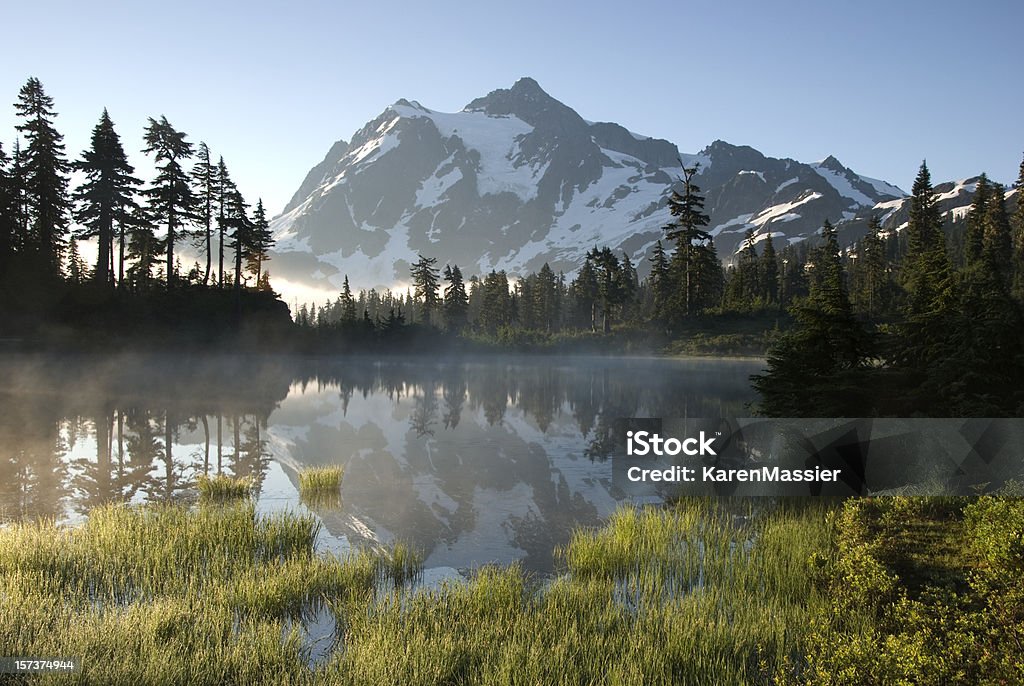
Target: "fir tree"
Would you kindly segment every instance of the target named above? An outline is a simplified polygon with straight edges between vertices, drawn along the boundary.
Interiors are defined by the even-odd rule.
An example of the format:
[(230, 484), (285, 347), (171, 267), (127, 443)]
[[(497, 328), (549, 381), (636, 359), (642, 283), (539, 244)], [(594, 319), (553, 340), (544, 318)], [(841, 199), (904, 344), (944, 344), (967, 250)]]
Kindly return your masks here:
[(263, 263), (269, 260), (269, 252), (273, 242), (270, 226), (261, 198), (260, 198), (254, 211), (250, 237), (250, 248), (247, 258), (247, 268), (255, 275), (257, 285), (261, 279)]
[(80, 285), (86, 282), (90, 276), (88, 267), (84, 260), (81, 256), (78, 247), (76, 239), (72, 237), (69, 242), (68, 246), (67, 267), (68, 281), (73, 284)]
[(347, 325), (353, 324), (356, 320), (356, 305), (350, 287), (347, 273), (344, 278), (343, 287), (340, 297), (341, 311), (341, 321)]
[(230, 194), (225, 212), (224, 226), (231, 230), (230, 236), (231, 240), (230, 247), (234, 252), (235, 257), (234, 278), (234, 288), (236, 295), (240, 293), (242, 285), (242, 265), (251, 256), (252, 246), (253, 225), (248, 216), (248, 205), (239, 191), (235, 188)]
[(705, 273), (708, 260), (707, 247), (712, 237), (702, 228), (708, 224), (709, 216), (703, 212), (704, 198), (700, 194), (700, 188), (692, 181), (700, 169), (698, 164), (688, 168), (683, 165), (682, 194), (673, 189), (668, 202), (669, 210), (675, 221), (666, 227), (666, 238), (676, 244), (672, 262), (675, 280), (680, 284), (682, 301), (676, 309), (677, 316), (689, 316), (700, 309), (698, 294), (711, 289), (712, 284), (701, 282), (705, 279), (710, 279), (712, 275)]
[(913, 187), (909, 224), (907, 228), (907, 252), (902, 265), (903, 279), (908, 296), (904, 311), (904, 320), (895, 359), (896, 366), (910, 373), (910, 383), (920, 385), (943, 352), (943, 340), (948, 333), (949, 319), (953, 305), (951, 288), (952, 284), (940, 214), (927, 166), (923, 163)]
[(823, 245), (816, 251), (813, 268), (817, 276), (812, 280), (809, 297), (791, 308), (797, 324), (780, 337), (769, 351), (767, 373), (752, 377), (752, 383), (761, 396), (760, 412), (769, 416), (866, 416), (871, 400), (865, 384), (867, 364), (872, 350), (871, 338), (854, 317), (844, 283), (841, 256), (834, 228), (826, 221), (822, 231)]
[(224, 288), (224, 270), (225, 240), (229, 225), (229, 212), (228, 207), (233, 192), (237, 189), (232, 181), (223, 157), (219, 157), (216, 176), (217, 210), (218, 244), (218, 284), (219, 288)]
[(439, 301), (438, 296), (438, 271), (435, 266), (437, 258), (428, 258), (420, 254), (418, 261), (411, 267), (411, 275), (417, 301), (422, 303), (420, 321), (427, 324), (431, 324), (431, 315), (437, 310)]
[(1009, 288), (1012, 281), (1012, 233), (1005, 203), (1005, 189), (1000, 183), (993, 183), (991, 189), (991, 196), (988, 200), (982, 222), (984, 229), (982, 259), (987, 268), (993, 271), (999, 279)]
[(15, 255), (17, 232), (17, 205), (15, 184), (10, 167), (10, 161), (0, 143), (0, 281), (7, 275)]
[(24, 134), (28, 144), (23, 155), (18, 155), (19, 174), (24, 192), (28, 229), (27, 246), (36, 254), (42, 277), (56, 279), (61, 275), (61, 257), (68, 225), (68, 211), (71, 205), (68, 195), (68, 173), (70, 166), (65, 157), (63, 137), (53, 126), (53, 99), (46, 95), (38, 78), (30, 77), (19, 93), (19, 100), (15, 104), (17, 115), (24, 121), (15, 128)]
[(561, 302), (558, 279), (549, 265), (545, 263), (537, 275), (535, 288), (533, 293), (535, 318), (538, 326), (541, 330), (550, 333), (557, 329), (561, 308)]
[(600, 293), (599, 295), (598, 279), (592, 261), (586, 259), (570, 289), (575, 302), (577, 320), (585, 322), (592, 332), (597, 332), (597, 316)]
[(942, 300), (948, 288), (949, 268), (941, 216), (926, 164), (922, 163), (913, 187), (909, 222), (906, 231), (908, 238), (907, 255), (904, 261), (903, 271), (905, 286), (909, 297), (907, 313), (910, 318), (921, 318), (942, 308)]
[(652, 296), (652, 319), (663, 324), (670, 319), (670, 314), (672, 291), (671, 273), (668, 260), (661, 241), (657, 242), (650, 258), (651, 270), (649, 280)]
[(873, 215), (869, 221), (868, 232), (858, 245), (856, 253), (856, 269), (853, 286), (852, 300), (858, 310), (871, 318), (886, 307), (889, 291), (888, 269), (885, 254), (885, 246), (881, 234), (881, 225), (877, 216)]
[[(606, 333), (610, 332), (614, 310), (625, 301), (627, 293), (621, 263), (611, 250), (606, 247), (599, 249), (595, 247), (586, 255), (586, 261), (592, 264), (596, 289), (596, 299), (599, 304), (602, 315), (602, 330)], [(596, 329), (596, 323), (592, 323), (592, 327)]]
[(187, 135), (174, 129), (164, 116), (159, 121), (149, 118), (145, 133), (146, 146), (142, 152), (155, 155), (158, 173), (151, 187), (143, 192), (149, 200), (150, 214), (166, 226), (165, 244), (166, 252), (166, 275), (168, 288), (172, 287), (175, 277), (174, 249), (183, 225), (192, 219), (195, 204), (195, 200), (189, 180), (181, 165), (192, 156), (192, 145), (185, 140)]
[(132, 262), (127, 271), (127, 279), (131, 284), (133, 290), (138, 291), (150, 288), (163, 246), (162, 242), (155, 235), (152, 224), (141, 207), (133, 216), (127, 227), (128, 238), (125, 259)]
[(450, 331), (457, 333), (461, 332), (467, 324), (468, 299), (461, 271), (457, 265), (445, 266), (444, 277), (448, 284), (444, 291), (443, 308), (446, 328)]
[(1013, 294), (1018, 301), (1024, 300), (1024, 160), (1022, 160), (1017, 181), (1015, 185), (1016, 191), (1016, 209), (1012, 219), (1013, 229), (1013, 269), (1014, 273)]
[(205, 251), (205, 269), (203, 277), (203, 284), (208, 285), (212, 267), (212, 238), (214, 215), (214, 207), (219, 197), (219, 183), (220, 179), (217, 166), (211, 163), (210, 150), (205, 142), (200, 142), (196, 151), (196, 162), (190, 174), (196, 200), (195, 211), (195, 217), (201, 230), (199, 236)]
[(988, 216), (988, 205), (991, 192), (987, 176), (983, 173), (979, 178), (971, 208), (967, 218), (967, 226), (964, 244), (964, 264), (968, 266), (972, 265), (981, 259), (985, 241), (985, 223)]
[(779, 298), (779, 274), (777, 254), (774, 247), (771, 231), (769, 229), (764, 242), (764, 247), (759, 262), (758, 268), (761, 291), (761, 296), (765, 303), (777, 303)]
[(758, 266), (758, 257), (755, 247), (755, 241), (752, 229), (747, 229), (744, 237), (743, 248), (740, 252), (738, 272), (744, 304), (749, 307), (753, 305), (761, 290), (759, 281)]
[[(90, 148), (83, 153), (82, 159), (74, 164), (75, 169), (84, 173), (87, 179), (72, 195), (79, 206), (74, 218), (86, 228), (75, 233), (77, 238), (97, 238), (97, 258), (94, 276), (97, 283), (108, 286), (113, 283), (113, 256), (116, 227), (124, 227), (137, 207), (135, 195), (142, 182), (133, 176), (134, 168), (130, 165), (106, 108), (93, 131)], [(123, 237), (120, 257), (123, 262)]]
[(509, 324), (512, 320), (512, 304), (507, 275), (505, 271), (497, 271), (492, 270), (485, 278), (481, 286), (481, 307), (479, 315), (480, 325), (486, 333), (493, 335), (501, 328)]

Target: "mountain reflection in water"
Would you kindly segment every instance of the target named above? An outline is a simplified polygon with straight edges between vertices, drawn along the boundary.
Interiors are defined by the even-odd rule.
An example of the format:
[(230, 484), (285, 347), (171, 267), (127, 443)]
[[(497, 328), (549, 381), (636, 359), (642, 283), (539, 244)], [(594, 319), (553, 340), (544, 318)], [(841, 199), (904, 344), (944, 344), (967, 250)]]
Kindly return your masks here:
[(194, 501), (198, 476), (220, 473), (251, 478), (257, 486), (259, 509), (303, 509), (297, 494), (298, 470), (337, 464), (345, 467), (341, 508), (317, 510), (326, 530), (320, 544), (329, 550), (404, 540), (424, 554), (427, 568), (467, 569), (484, 564), (520, 562), (525, 569), (543, 574), (552, 570), (552, 548), (566, 543), (573, 528), (598, 525), (624, 496), (612, 487), (607, 452), (614, 419), (637, 416), (743, 417), (753, 396), (747, 377), (763, 367), (758, 360), (521, 357), (438, 360), (431, 358), (313, 360), (292, 358), (188, 357), (55, 358), (7, 356), (0, 361), (0, 518), (52, 518), (73, 523), (104, 502)]

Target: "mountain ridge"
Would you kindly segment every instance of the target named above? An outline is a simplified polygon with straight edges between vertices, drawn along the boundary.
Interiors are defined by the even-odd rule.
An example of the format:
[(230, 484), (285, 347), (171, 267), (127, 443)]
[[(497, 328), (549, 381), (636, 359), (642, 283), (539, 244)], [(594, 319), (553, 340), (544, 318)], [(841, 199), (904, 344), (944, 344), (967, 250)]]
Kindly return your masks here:
[[(408, 281), (408, 266), (422, 253), (460, 266), (467, 277), (500, 268), (521, 276), (548, 262), (554, 270), (573, 273), (593, 245), (605, 245), (629, 255), (644, 273), (649, 254), (669, 220), (666, 199), (684, 164), (701, 164), (697, 180), (705, 195), (709, 226), (721, 258), (727, 261), (739, 249), (748, 228), (760, 243), (770, 234), (781, 245), (813, 237), (826, 218), (836, 224), (847, 243), (863, 234), (871, 214), (882, 214), (885, 229), (899, 229), (907, 194), (892, 183), (856, 174), (832, 155), (813, 163), (768, 157), (751, 147), (716, 140), (697, 153), (682, 153), (668, 140), (638, 135), (616, 122), (590, 122), (543, 90), (535, 80), (525, 76), (510, 87), (470, 101), (460, 113), (434, 111), (413, 100), (398, 99), (346, 141), (336, 141), (324, 159), (310, 170), (282, 214), (274, 219), (276, 276), (337, 289), (346, 274), (357, 287), (387, 287)], [(970, 183), (953, 184), (943, 211), (958, 213), (970, 202)]]

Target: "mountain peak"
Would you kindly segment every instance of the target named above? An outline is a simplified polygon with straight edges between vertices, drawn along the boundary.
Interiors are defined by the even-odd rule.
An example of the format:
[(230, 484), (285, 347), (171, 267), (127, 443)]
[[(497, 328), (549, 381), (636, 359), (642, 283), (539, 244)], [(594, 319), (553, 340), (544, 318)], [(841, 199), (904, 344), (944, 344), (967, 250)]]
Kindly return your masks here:
[(550, 97), (541, 87), (537, 81), (527, 75), (517, 80), (513, 85), (510, 92), (519, 94), (523, 96), (541, 96)]
[(847, 170), (843, 164), (838, 159), (832, 155), (830, 155), (816, 165), (819, 167), (825, 168), (840, 173), (845, 173)]
[(494, 116), (502, 116), (513, 115), (535, 127), (545, 124), (553, 124), (563, 128), (567, 125), (581, 128), (586, 125), (576, 112), (548, 94), (532, 77), (521, 77), (511, 88), (494, 90), (484, 97), (475, 99), (463, 109), (468, 112), (482, 112)]

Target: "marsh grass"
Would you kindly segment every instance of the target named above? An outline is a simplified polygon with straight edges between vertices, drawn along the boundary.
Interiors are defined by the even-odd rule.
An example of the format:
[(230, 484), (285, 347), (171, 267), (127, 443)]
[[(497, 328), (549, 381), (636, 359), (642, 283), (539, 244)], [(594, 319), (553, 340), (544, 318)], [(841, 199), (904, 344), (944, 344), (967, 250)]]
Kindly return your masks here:
[[(483, 684), (506, 683), (581, 684), (762, 684), (798, 668), (812, 620), (829, 609), (815, 582), (815, 555), (828, 555), (833, 546), (834, 520), (823, 507), (795, 508), (690, 500), (665, 508), (623, 508), (601, 529), (579, 531), (557, 554), (562, 572), (545, 585), (515, 567), (479, 569), (469, 581), (428, 589), (409, 584), (422, 574), (422, 555), (401, 542), (386, 554), (356, 553), (342, 559), (314, 554), (318, 520), (294, 513), (258, 516), (250, 499), (188, 510), (179, 506), (97, 508), (83, 526), (68, 530), (49, 524), (17, 524), (0, 532), (0, 654), (73, 654), (83, 656), (87, 683), (182, 683)], [(338, 644), (328, 657), (311, 667), (301, 624), (324, 607), (333, 616)]]
[(408, 544), (398, 541), (393, 544), (391, 549), (380, 562), (380, 568), (382, 580), (389, 580), (397, 587), (413, 582), (422, 577), (423, 556)]
[(823, 506), (795, 509), (767, 506), (754, 513), (749, 504), (721, 504), (708, 500), (692, 500), (667, 508), (622, 509), (601, 529), (578, 532), (558, 554), (564, 573), (545, 587), (531, 581), (518, 568), (483, 568), (470, 582), (386, 598), (363, 614), (338, 613), (348, 618), (345, 649), (335, 655), (324, 670), (328, 682), (342, 684), (532, 683), (555, 684), (769, 684), (801, 655), (812, 618), (828, 606), (813, 582), (812, 556), (829, 550), (833, 530)]
[(254, 483), (249, 477), (232, 477), (222, 474), (211, 476), (203, 474), (198, 478), (197, 485), (200, 501), (205, 503), (224, 502), (252, 497), (254, 493)]
[(327, 508), (339, 508), (341, 503), (340, 489), (345, 468), (339, 466), (315, 468), (305, 469), (299, 473), (299, 489), (300, 499), (310, 507)]
[(191, 509), (180, 506), (107, 506), (94, 509), (83, 525), (68, 529), (49, 523), (16, 523), (0, 532), (0, 654), (71, 655), (82, 656), (85, 672), (54, 681), (97, 683), (296, 683), (309, 677), (301, 629), (294, 623), (330, 601), (368, 603), (376, 589), (379, 563), (374, 555), (360, 552), (344, 558), (316, 555), (313, 548), (320, 526), (313, 517), (289, 513), (257, 515), (251, 500)]

